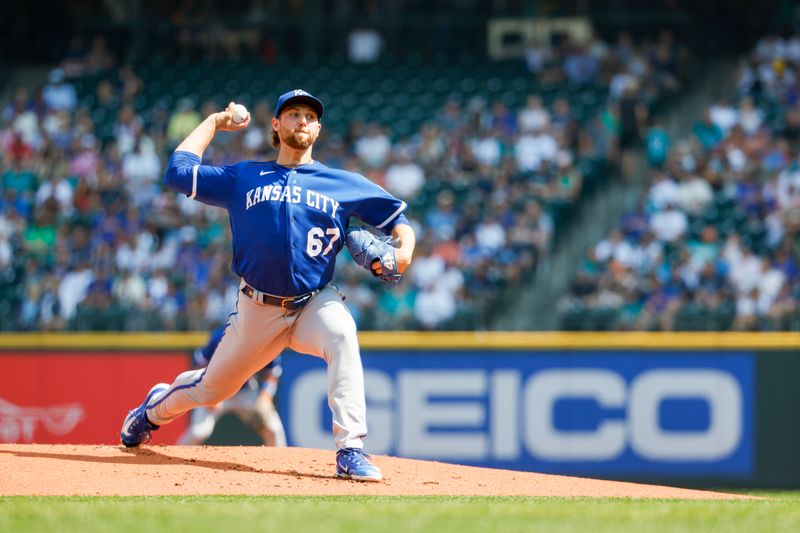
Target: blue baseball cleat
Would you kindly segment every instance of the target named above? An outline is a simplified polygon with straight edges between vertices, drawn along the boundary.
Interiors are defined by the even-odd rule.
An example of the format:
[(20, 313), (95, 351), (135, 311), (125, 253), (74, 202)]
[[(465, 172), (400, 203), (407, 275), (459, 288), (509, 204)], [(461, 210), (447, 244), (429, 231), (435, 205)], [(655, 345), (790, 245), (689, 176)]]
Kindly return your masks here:
[(150, 441), (151, 431), (159, 429), (158, 426), (149, 421), (146, 415), (146, 408), (151, 399), (157, 394), (169, 388), (169, 385), (165, 383), (159, 383), (152, 388), (141, 405), (129, 411), (124, 421), (120, 435), (121, 441), (126, 447), (136, 447)]
[(336, 471), (337, 477), (362, 481), (382, 481), (381, 470), (369, 462), (370, 457), (361, 448), (346, 448), (337, 450)]

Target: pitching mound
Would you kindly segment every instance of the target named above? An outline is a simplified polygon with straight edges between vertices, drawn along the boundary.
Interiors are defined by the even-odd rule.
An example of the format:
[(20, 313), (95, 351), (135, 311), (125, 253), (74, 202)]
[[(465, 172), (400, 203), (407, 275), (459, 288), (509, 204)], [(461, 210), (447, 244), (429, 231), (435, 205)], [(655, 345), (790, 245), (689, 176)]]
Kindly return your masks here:
[(740, 499), (746, 496), (659, 486), (463, 466), (382, 456), (373, 457), (386, 479), (380, 483), (365, 483), (338, 479), (334, 475), (334, 452), (304, 448), (155, 446), (129, 450), (119, 446), (67, 445), (5, 445), (0, 446), (0, 496), (21, 495), (249, 495), (435, 495), (609, 497), (695, 499)]

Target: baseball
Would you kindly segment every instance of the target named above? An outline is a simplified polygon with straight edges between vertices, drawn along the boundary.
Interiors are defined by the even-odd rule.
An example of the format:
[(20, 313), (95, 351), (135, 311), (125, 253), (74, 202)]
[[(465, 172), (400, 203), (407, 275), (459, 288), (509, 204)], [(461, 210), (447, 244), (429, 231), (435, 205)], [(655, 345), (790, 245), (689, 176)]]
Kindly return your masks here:
[(232, 123), (237, 124), (244, 122), (247, 116), (248, 112), (245, 106), (240, 104), (234, 104), (232, 107)]

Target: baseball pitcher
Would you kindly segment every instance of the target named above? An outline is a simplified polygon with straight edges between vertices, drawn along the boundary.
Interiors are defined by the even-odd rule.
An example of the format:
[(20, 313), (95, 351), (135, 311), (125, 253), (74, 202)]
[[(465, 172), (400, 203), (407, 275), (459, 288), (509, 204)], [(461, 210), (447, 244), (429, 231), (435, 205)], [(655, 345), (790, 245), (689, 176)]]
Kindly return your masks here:
[[(250, 124), (249, 112), (241, 122), (235, 121), (233, 101), (224, 111), (211, 114), (175, 149), (166, 172), (165, 183), (196, 200), (228, 210), (233, 239), (232, 269), (242, 279), (237, 304), (211, 361), (205, 368), (182, 373), (170, 384), (155, 384), (142, 403), (127, 414), (120, 434), (124, 446), (133, 447), (149, 441), (151, 431), (196, 407), (215, 405), (233, 395), (250, 376), (273, 360), (285, 347), (322, 358), (328, 366), (328, 402), (332, 412), (334, 441), (337, 447), (336, 476), (365, 481), (381, 481), (381, 473), (363, 450), (367, 433), (364, 382), (355, 323), (343, 302), (344, 296), (330, 284), (337, 254), (346, 243), (359, 264), (387, 283), (394, 284), (411, 262), (416, 236), (404, 214), (406, 204), (359, 174), (330, 168), (312, 158), (312, 148), (322, 128), (323, 103), (317, 98), (299, 88), (279, 96), (272, 120), (273, 144), (279, 151), (275, 161), (246, 161), (223, 167), (202, 165), (202, 156), (217, 131), (240, 131)], [(390, 238), (378, 238), (364, 228), (348, 228), (351, 217), (360, 219)]]

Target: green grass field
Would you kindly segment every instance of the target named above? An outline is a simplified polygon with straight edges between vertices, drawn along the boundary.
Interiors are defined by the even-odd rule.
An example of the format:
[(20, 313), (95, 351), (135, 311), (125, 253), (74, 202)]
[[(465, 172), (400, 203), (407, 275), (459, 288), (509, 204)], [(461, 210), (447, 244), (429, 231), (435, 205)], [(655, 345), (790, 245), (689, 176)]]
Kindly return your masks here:
[(163, 531), (219, 532), (284, 531), (313, 532), (455, 531), (459, 533), (498, 531), (593, 531), (671, 532), (676, 531), (736, 531), (759, 532), (800, 531), (800, 492), (757, 492), (768, 499), (757, 501), (703, 501), (539, 498), (427, 497), (78, 497), (6, 497), (0, 499), (0, 531), (18, 532)]

